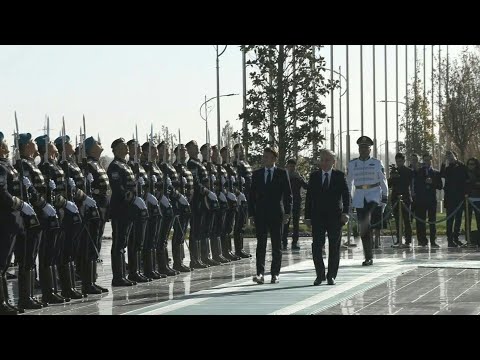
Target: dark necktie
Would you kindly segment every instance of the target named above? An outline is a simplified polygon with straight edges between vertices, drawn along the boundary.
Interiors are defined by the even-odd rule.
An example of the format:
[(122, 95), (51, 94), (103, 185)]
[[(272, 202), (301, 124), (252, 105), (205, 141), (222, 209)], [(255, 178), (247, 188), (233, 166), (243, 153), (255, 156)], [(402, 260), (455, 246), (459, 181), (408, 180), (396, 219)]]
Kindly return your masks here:
[(268, 186), (271, 182), (271, 169), (267, 169), (268, 175), (267, 173), (266, 185)]
[(323, 182), (322, 188), (324, 191), (328, 189), (328, 173), (325, 173), (325, 178)]

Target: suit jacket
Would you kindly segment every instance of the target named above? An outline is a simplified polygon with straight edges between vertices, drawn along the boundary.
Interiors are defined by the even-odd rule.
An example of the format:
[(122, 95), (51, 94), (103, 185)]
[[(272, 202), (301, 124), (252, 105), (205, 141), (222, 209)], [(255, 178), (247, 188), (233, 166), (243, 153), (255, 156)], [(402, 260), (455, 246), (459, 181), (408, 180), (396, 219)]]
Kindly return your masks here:
[(322, 170), (311, 172), (306, 195), (305, 208), (305, 219), (310, 219), (315, 222), (319, 215), (329, 215), (336, 214), (339, 216), (343, 213), (348, 214), (350, 203), (350, 196), (346, 179), (345, 174), (338, 170), (332, 169), (331, 177), (329, 180), (329, 187), (325, 190), (322, 189)]
[[(443, 186), (440, 172), (430, 167), (429, 169), (422, 167), (417, 170), (416, 173), (414, 182), (416, 195), (415, 199), (416, 203), (422, 206), (428, 206), (426, 205), (436, 204), (436, 191), (441, 190)], [(432, 184), (427, 184), (426, 181), (427, 177), (432, 178)]]
[(265, 168), (263, 167), (253, 172), (252, 177), (252, 183), (250, 188), (248, 200), (249, 212), (249, 216), (253, 216), (257, 218), (277, 218), (281, 221), (284, 214), (291, 214), (293, 200), (290, 183), (286, 171), (275, 166), (275, 168), (271, 182), (268, 186), (265, 183)]

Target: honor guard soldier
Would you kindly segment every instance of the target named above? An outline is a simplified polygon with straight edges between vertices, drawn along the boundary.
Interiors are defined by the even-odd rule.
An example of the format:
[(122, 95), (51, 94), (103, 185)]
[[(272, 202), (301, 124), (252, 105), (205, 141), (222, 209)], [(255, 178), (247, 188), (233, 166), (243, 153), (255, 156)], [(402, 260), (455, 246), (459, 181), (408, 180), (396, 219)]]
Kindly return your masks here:
[(208, 188), (214, 193), (217, 198), (217, 201), (204, 202), (205, 208), (205, 215), (201, 233), (202, 241), (206, 246), (202, 247), (201, 256), (201, 261), (211, 266), (221, 265), (221, 262), (215, 260), (210, 257), (210, 249), (213, 256), (218, 254), (217, 243), (214, 239), (214, 225), (216, 216), (220, 206), (216, 192), (217, 170), (211, 160), (212, 156), (212, 149), (209, 143), (205, 143), (200, 149), (202, 156), (202, 165), (206, 168), (208, 176)]
[[(77, 246), (76, 241), (78, 241), (82, 225), (78, 208), (73, 201), (71, 191), (75, 186), (74, 182), (72, 178), (66, 178), (65, 173), (58, 163), (57, 159), (59, 154), (57, 147), (52, 143), (47, 134), (34, 139), (37, 143), (42, 161), (39, 166), (44, 176), (53, 181), (54, 200), (53, 204), (57, 211), (60, 225), (60, 231), (54, 247), (55, 253), (51, 255), (53, 262), (51, 266), (54, 292), (57, 292), (57, 283), (56, 278), (57, 268), (61, 286), (61, 296), (67, 299), (79, 299), (84, 298), (82, 294), (76, 290), (75, 285), (74, 250)], [(41, 242), (40, 251), (44, 247)]]
[(179, 197), (179, 194), (176, 189), (178, 185), (178, 178), (175, 168), (170, 163), (170, 150), (168, 142), (163, 141), (158, 145), (159, 155), (159, 166), (164, 175), (163, 182), (163, 195), (160, 201), (160, 205), (163, 216), (159, 240), (160, 244), (158, 250), (158, 260), (160, 266), (164, 269), (160, 272), (170, 276), (174, 276), (180, 273), (169, 266), (168, 243), (168, 239), (175, 220), (173, 205)]
[(187, 150), (183, 144), (178, 144), (174, 151), (176, 159), (173, 165), (179, 176), (179, 182), (180, 182), (178, 191), (183, 195), (187, 203), (182, 205), (180, 202), (176, 202), (178, 208), (174, 208), (175, 214), (178, 218), (178, 222), (174, 222), (174, 231), (172, 243), (173, 263), (173, 269), (182, 272), (190, 272), (191, 268), (183, 264), (184, 254), (184, 247), (185, 237), (191, 216), (191, 206), (190, 206), (193, 196), (194, 186), (192, 173), (188, 169), (186, 165), (186, 160)]
[[(10, 264), (17, 234), (25, 232), (24, 222), (27, 227), (32, 225), (39, 226), (39, 222), (33, 209), (24, 195), (23, 182), (17, 171), (11, 164), (8, 159), (9, 155), (9, 150), (8, 145), (4, 138), (4, 134), (0, 131), (0, 315), (15, 315), (19, 312), (24, 313), (24, 306), (20, 310), (8, 302), (8, 291), (6, 273)], [(25, 286), (24, 271), (21, 279), (23, 283), (18, 285), (24, 293), (26, 292)], [(17, 157), (20, 162), (17, 143), (15, 139)], [(34, 304), (34, 308), (41, 308), (40, 304)], [(23, 294), (23, 298), (27, 298), (30, 294)]]
[(222, 160), (220, 154), (220, 150), (215, 144), (212, 148), (212, 163), (216, 170), (216, 181), (214, 184), (215, 192), (219, 201), (219, 209), (216, 211), (211, 240), (212, 248), (212, 254), (213, 260), (222, 263), (227, 263), (231, 261), (223, 256), (223, 252), (221, 240), (225, 225), (226, 214), (229, 207), (227, 197), (227, 171), (222, 165)]
[[(37, 214), (41, 225), (36, 227), (26, 226), (26, 231), (17, 235), (17, 240), (15, 246), (15, 258), (18, 259), (19, 269), (18, 279), (19, 293), (18, 307), (21, 309), (38, 309), (44, 306), (48, 306), (48, 302), (64, 303), (64, 299), (53, 293), (52, 286), (48, 289), (44, 285), (42, 288), (42, 302), (38, 301), (34, 294), (35, 272), (36, 259), (39, 252), (40, 240), (44, 232), (46, 237), (47, 241), (55, 241), (56, 231), (59, 227), (57, 215), (55, 210), (51, 204), (47, 202), (47, 184), (40, 170), (35, 163), (35, 158), (38, 154), (37, 144), (33, 141), (30, 133), (18, 134), (18, 148), (20, 153), (21, 161), (15, 164), (15, 168), (19, 174), (23, 174), (23, 183), (25, 191), (25, 195)], [(53, 280), (49, 279), (48, 285), (52, 285)], [(41, 263), (45, 261), (42, 258)]]
[[(100, 218), (96, 202), (91, 196), (91, 191), (90, 186), (87, 186), (87, 180), (79, 166), (74, 159), (74, 150), (68, 135), (62, 137), (58, 137), (54, 142), (61, 155), (62, 159), (59, 163), (68, 179), (73, 179), (73, 184), (71, 181), (67, 182), (67, 192), (72, 195), (72, 199), (80, 209), (82, 219), (88, 231), (82, 230), (76, 243), (72, 243), (73, 248), (71, 251), (72, 256), (69, 267), (72, 274), (72, 282), (75, 278), (74, 269), (79, 270), (82, 283), (82, 294), (85, 296), (89, 294), (99, 294), (103, 292), (98, 287), (94, 285), (96, 273), (91, 265), (92, 261), (96, 261), (95, 252), (91, 250), (92, 244), (96, 244), (98, 236)], [(75, 259), (75, 266), (73, 263)]]
[(192, 140), (185, 145), (189, 156), (187, 167), (192, 174), (194, 181), (194, 191), (191, 204), (192, 213), (190, 229), (190, 238), (189, 247), (191, 260), (190, 265), (191, 268), (205, 268), (210, 265), (204, 264), (201, 259), (202, 247), (208, 245), (203, 242), (207, 239), (202, 238), (202, 230), (201, 226), (205, 216), (205, 209), (212, 204), (218, 203), (217, 197), (209, 188), (209, 179), (207, 170), (203, 165), (198, 158), (199, 150), (196, 140)]
[(168, 276), (156, 270), (156, 250), (158, 247), (158, 242), (160, 227), (162, 219), (162, 215), (158, 200), (162, 198), (163, 194), (163, 174), (156, 163), (158, 156), (157, 148), (153, 142), (145, 142), (142, 146), (141, 164), (147, 174), (147, 185), (148, 191), (147, 198), (150, 194), (155, 198), (156, 202), (151, 198), (147, 202), (149, 215), (143, 249), (143, 261), (144, 275), (149, 278), (156, 279), (165, 278)]
[(357, 141), (359, 149), (359, 158), (354, 159), (349, 162), (347, 172), (347, 182), (350, 194), (352, 195), (352, 206), (356, 208), (359, 224), (361, 227), (360, 231), (364, 252), (365, 260), (362, 265), (366, 266), (373, 265), (373, 246), (371, 236), (370, 227), (371, 215), (376, 206), (382, 203), (387, 203), (388, 197), (388, 188), (383, 165), (381, 161), (375, 158), (370, 157), (371, 147), (373, 143), (372, 139), (367, 136), (361, 136)]
[(135, 215), (138, 210), (147, 212), (147, 207), (142, 198), (136, 195), (136, 185), (135, 176), (132, 170), (125, 160), (126, 156), (129, 152), (128, 147), (123, 138), (118, 138), (110, 145), (114, 154), (114, 159), (110, 164), (107, 170), (107, 173), (112, 191), (110, 206), (110, 210), (112, 227), (112, 239), (111, 260), (113, 277), (112, 280), (112, 286), (129, 286), (136, 285), (136, 282), (126, 279), (125, 249), (128, 245), (128, 241), (133, 225)]
[(238, 210), (238, 197), (241, 193), (239, 189), (237, 180), (238, 178), (236, 170), (231, 163), (230, 150), (228, 147), (223, 147), (220, 151), (222, 159), (222, 166), (226, 171), (227, 175), (226, 180), (227, 197), (228, 207), (225, 218), (225, 222), (222, 233), (222, 253), (225, 258), (233, 261), (240, 260), (243, 258), (232, 253), (232, 243), (231, 241), (232, 233), (235, 221), (235, 216)]
[[(129, 236), (128, 247), (128, 279), (132, 281), (142, 283), (152, 281), (152, 279), (142, 275), (140, 271), (143, 245), (145, 240), (146, 231), (149, 215), (148, 210), (136, 208), (133, 228)], [(129, 159), (128, 164), (134, 173), (136, 180), (136, 195), (144, 200), (154, 206), (158, 205), (158, 201), (153, 195), (148, 192), (148, 179), (146, 171), (140, 163), (141, 151), (141, 147), (135, 139), (131, 139), (127, 143), (129, 150)]]
[(234, 145), (235, 158), (233, 165), (236, 169), (238, 178), (237, 181), (239, 188), (241, 194), (237, 196), (239, 205), (237, 211), (235, 222), (234, 233), (235, 255), (244, 258), (252, 257), (251, 255), (243, 250), (244, 244), (243, 242), (244, 230), (248, 216), (248, 205), (246, 196), (250, 193), (250, 189), (252, 181), (252, 171), (251, 167), (246, 160), (243, 145), (239, 143)]

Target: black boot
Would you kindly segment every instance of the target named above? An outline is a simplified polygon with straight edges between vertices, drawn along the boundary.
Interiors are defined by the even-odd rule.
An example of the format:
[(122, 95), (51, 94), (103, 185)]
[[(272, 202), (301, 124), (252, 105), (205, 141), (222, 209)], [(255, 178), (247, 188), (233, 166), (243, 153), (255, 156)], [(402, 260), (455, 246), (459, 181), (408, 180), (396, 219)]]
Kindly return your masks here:
[(152, 251), (150, 250), (144, 250), (142, 251), (143, 259), (143, 264), (144, 274), (147, 278), (154, 279), (159, 279), (161, 278), (160, 274), (157, 273), (153, 271)]
[(26, 271), (30, 274), (30, 291), (29, 295), (32, 300), (43, 307), (48, 307), (48, 303), (42, 303), (42, 301), (37, 298), (34, 294), (35, 294), (35, 288), (36, 282), (38, 282), (36, 278), (36, 272), (34, 269), (30, 269)]
[[(77, 266), (72, 260), (69, 264), (70, 274), (71, 276), (72, 290), (79, 294), (83, 297), (87, 297), (88, 295), (89, 294), (84, 294), (76, 289), (76, 272), (77, 274), (76, 268)], [(79, 265), (80, 267), (81, 269), (81, 265)], [(78, 273), (81, 274), (81, 272)]]
[(158, 269), (157, 258), (156, 254), (157, 250), (156, 249), (152, 249), (150, 254), (152, 263), (152, 271), (153, 273), (158, 275), (161, 279), (166, 278), (167, 278), (167, 275), (165, 274), (160, 273), (160, 272)]
[(169, 249), (165, 248), (166, 264), (168, 265), (166, 265), (168, 269), (174, 272), (175, 272), (176, 275), (180, 274), (180, 271), (175, 270), (172, 268), (171, 268), (169, 264), (171, 260), (170, 260), (168, 252), (168, 250)]
[[(58, 265), (53, 265), (52, 268), (52, 273), (53, 285), (54, 293), (58, 295), (60, 297), (64, 298), (65, 302), (69, 302), (71, 301), (71, 297), (67, 296), (62, 296), (62, 295), (57, 292), (59, 292), (58, 287), (58, 280), (63, 281), (65, 280), (60, 280), (60, 272), (57, 266)], [(65, 276), (63, 273), (63, 267), (62, 270), (62, 277)], [(66, 285), (67, 287), (71, 284), (67, 283)], [(69, 277), (69, 275), (66, 275), (67, 276)]]
[(146, 275), (141, 273), (142, 266), (144, 266), (143, 261), (142, 251), (140, 250), (141, 251), (137, 251), (137, 262), (138, 270), (137, 272), (140, 277), (146, 280), (142, 282), (149, 282), (153, 280), (151, 277), (145, 276)]
[(237, 233), (238, 234), (234, 234), (235, 251), (235, 255), (236, 255), (242, 258), (248, 258), (252, 256), (252, 255), (246, 252), (243, 248), (243, 234)]
[(29, 309), (41, 309), (42, 307), (41, 303), (33, 299), (31, 295), (31, 291), (33, 287), (32, 280), (32, 270), (25, 270), (22, 265), (19, 269), (18, 278), (19, 297), (18, 302), (18, 306), (20, 310)]
[(183, 244), (176, 244), (172, 247), (173, 265), (173, 269), (180, 272), (189, 272), (192, 270), (191, 269), (183, 264), (183, 261), (181, 247), (183, 247)]
[(112, 286), (131, 286), (135, 284), (125, 278), (125, 267), (124, 254), (112, 254), (111, 261), (113, 277), (112, 280)]
[(148, 279), (143, 276), (139, 273), (138, 262), (138, 256), (137, 252), (133, 252), (133, 250), (131, 254), (129, 250), (128, 258), (129, 256), (129, 266), (128, 270), (129, 274), (127, 279), (131, 281), (139, 283), (148, 282)]
[[(1, 287), (0, 285), (0, 315), (17, 315), (19, 312), (13, 309), (8, 305), (7, 306), (8, 300), (8, 294), (2, 285)], [(4, 277), (6, 282), (6, 279), (5, 274), (1, 274), (2, 279), (2, 283), (3, 283), (3, 279)]]
[(91, 280), (93, 284), (93, 286), (99, 290), (103, 293), (108, 293), (109, 291), (108, 289), (96, 284), (97, 278), (97, 267), (98, 261), (92, 261), (90, 262), (91, 272)]
[(74, 280), (72, 277), (72, 271), (70, 267), (71, 263), (69, 261), (68, 263), (60, 265), (59, 270), (61, 289), (61, 294), (64, 298), (77, 299), (82, 299), (83, 295), (75, 289)]
[(177, 272), (172, 269), (168, 266), (168, 256), (166, 252), (166, 249), (157, 249), (156, 254), (156, 258), (158, 267), (158, 271), (162, 274), (164, 274), (168, 276), (173, 276), (177, 275)]
[(6, 273), (3, 277), (2, 275), (0, 281), (1, 282), (0, 286), (3, 287), (3, 291), (5, 299), (5, 303), (11, 310), (16, 312), (19, 313), (23, 313), (25, 312), (24, 309), (20, 309), (9, 303), (8, 298), (8, 290)]
[(66, 299), (62, 297), (54, 292), (54, 284), (52, 266), (44, 266), (39, 266), (39, 273), (40, 283), (42, 290), (42, 303), (51, 304), (49, 303), (57, 304), (64, 303)]
[(94, 271), (94, 267), (91, 265), (95, 262), (84, 262), (81, 267), (82, 294), (86, 295), (91, 294), (102, 294), (101, 290), (94, 286), (94, 281), (93, 283), (95, 276)]

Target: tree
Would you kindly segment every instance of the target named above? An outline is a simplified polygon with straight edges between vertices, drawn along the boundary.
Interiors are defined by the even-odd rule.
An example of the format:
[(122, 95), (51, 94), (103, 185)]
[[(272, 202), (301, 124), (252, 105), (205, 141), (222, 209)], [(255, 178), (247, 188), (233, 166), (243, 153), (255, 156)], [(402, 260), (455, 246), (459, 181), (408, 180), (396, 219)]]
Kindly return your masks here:
[(454, 61), (451, 65), (444, 62), (441, 67), (449, 66), (449, 71), (442, 71), (444, 77), (442, 81), (445, 85), (446, 102), (442, 110), (442, 129), (448, 136), (452, 144), (456, 147), (460, 160), (465, 161), (469, 145), (472, 140), (479, 140), (480, 110), (480, 58), (478, 53), (468, 51), (466, 48), (462, 53), (460, 59)]
[[(247, 54), (255, 56), (253, 60), (248, 60), (246, 65), (253, 69), (249, 74), (253, 87), (247, 92), (246, 109), (239, 117), (242, 121), (244, 118), (251, 129), (247, 134), (241, 134), (243, 142), (248, 144), (251, 163), (259, 161), (263, 150), (267, 145), (278, 147), (279, 153), (278, 163), (284, 165), (287, 157), (291, 157), (297, 154), (299, 149), (308, 149), (312, 144), (317, 145), (325, 140), (318, 128), (327, 117), (324, 104), (319, 100), (322, 96), (326, 96), (336, 85), (336, 81), (332, 83), (323, 76), (325, 69), (325, 62), (323, 56), (316, 56), (314, 49), (319, 46), (295, 45), (250, 45), (241, 47)], [(239, 131), (235, 135), (240, 136)]]
[(416, 66), (416, 75), (414, 78), (413, 83), (410, 87), (407, 95), (408, 109), (405, 109), (404, 114), (400, 122), (400, 127), (406, 134), (405, 141), (399, 144), (399, 150), (405, 153), (408, 159), (413, 152), (420, 156), (424, 153), (432, 151), (432, 146), (435, 141), (435, 136), (433, 132), (433, 122), (431, 116), (430, 104), (429, 99), (431, 92), (427, 92), (425, 99), (423, 95), (423, 84), (419, 76), (420, 70), (419, 66)]

